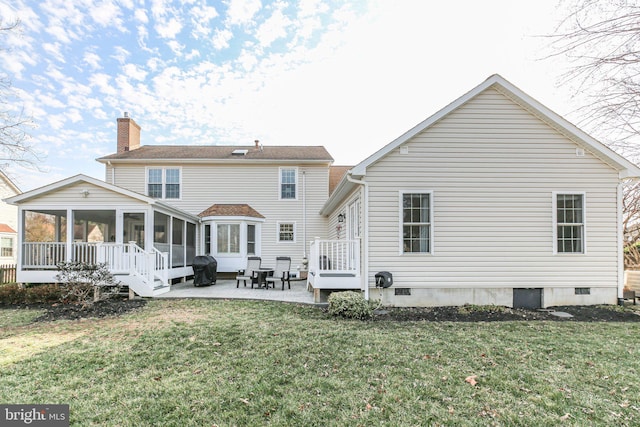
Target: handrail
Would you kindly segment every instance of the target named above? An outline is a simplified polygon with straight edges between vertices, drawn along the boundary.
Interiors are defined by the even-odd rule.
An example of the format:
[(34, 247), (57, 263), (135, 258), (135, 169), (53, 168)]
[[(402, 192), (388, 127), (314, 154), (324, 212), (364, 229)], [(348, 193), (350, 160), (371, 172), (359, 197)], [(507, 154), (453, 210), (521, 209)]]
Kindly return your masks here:
[(360, 270), (360, 240), (325, 240), (317, 239), (311, 243), (310, 250), (309, 271), (320, 273), (336, 273), (345, 272), (359, 274)]

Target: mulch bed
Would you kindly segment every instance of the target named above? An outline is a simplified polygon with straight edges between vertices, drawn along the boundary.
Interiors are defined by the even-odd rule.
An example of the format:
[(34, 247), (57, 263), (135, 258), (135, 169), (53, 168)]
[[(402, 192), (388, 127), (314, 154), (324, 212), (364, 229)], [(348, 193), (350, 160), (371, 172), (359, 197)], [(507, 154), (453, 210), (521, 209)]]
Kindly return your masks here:
[[(373, 321), (419, 321), (478, 322), (513, 321), (539, 321), (543, 320), (558, 321), (605, 322), (640, 322), (640, 312), (613, 306), (565, 306), (538, 310), (516, 309), (500, 307), (492, 310), (487, 307), (463, 309), (459, 307), (394, 308), (383, 308), (375, 313)], [(125, 298), (116, 298), (99, 302), (87, 307), (77, 304), (0, 305), (0, 309), (5, 308), (32, 308), (45, 309), (46, 313), (35, 319), (35, 323), (59, 320), (76, 320), (86, 318), (100, 318), (123, 315), (145, 306), (147, 301), (143, 299), (130, 300)], [(563, 318), (552, 315), (551, 311), (558, 311), (572, 314), (572, 318)]]
[[(465, 310), (458, 307), (399, 308), (383, 308), (374, 316), (374, 320), (417, 321), (488, 322), (499, 321), (538, 321), (542, 320), (559, 321), (604, 322), (640, 322), (640, 315), (634, 311), (615, 306), (563, 306), (561, 307), (553, 307), (542, 310), (516, 309), (500, 307), (495, 310), (488, 310), (485, 306), (480, 309), (473, 309)], [(558, 317), (551, 314), (552, 311), (563, 312), (571, 314), (571, 318)]]

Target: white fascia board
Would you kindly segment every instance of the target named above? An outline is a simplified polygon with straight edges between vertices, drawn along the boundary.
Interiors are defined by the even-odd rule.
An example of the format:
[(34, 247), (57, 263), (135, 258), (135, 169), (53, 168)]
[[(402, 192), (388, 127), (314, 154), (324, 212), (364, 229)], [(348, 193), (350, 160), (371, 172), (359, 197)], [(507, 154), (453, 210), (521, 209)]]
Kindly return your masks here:
[(109, 184), (103, 181), (81, 174), (79, 174), (51, 184), (46, 185), (6, 199), (7, 203), (14, 204), (19, 204), (27, 200), (55, 191), (68, 186), (83, 182), (111, 191), (122, 194), (135, 199), (151, 204), (155, 203), (155, 200), (151, 198), (129, 190)]
[(163, 164), (179, 165), (184, 164), (237, 164), (241, 165), (246, 164), (289, 164), (304, 165), (308, 164), (331, 165), (334, 161), (328, 159), (320, 160), (298, 159), (249, 159), (242, 157), (227, 159), (174, 159), (168, 158), (158, 159), (154, 158), (142, 159), (96, 159), (99, 163), (108, 164), (138, 164), (142, 163)]
[(240, 221), (255, 222), (259, 222), (263, 223), (267, 220), (265, 218), (261, 218), (246, 216), (218, 216), (212, 215), (210, 216), (202, 217), (199, 219), (203, 222), (210, 221), (216, 222), (227, 221), (242, 222)]

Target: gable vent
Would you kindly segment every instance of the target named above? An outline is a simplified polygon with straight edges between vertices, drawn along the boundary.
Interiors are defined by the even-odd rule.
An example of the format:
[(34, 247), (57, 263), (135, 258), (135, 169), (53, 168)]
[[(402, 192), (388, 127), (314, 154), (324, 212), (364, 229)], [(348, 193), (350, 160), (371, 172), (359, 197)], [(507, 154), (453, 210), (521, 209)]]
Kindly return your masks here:
[(237, 149), (232, 152), (232, 155), (237, 156), (245, 156), (248, 152), (248, 150), (246, 149)]

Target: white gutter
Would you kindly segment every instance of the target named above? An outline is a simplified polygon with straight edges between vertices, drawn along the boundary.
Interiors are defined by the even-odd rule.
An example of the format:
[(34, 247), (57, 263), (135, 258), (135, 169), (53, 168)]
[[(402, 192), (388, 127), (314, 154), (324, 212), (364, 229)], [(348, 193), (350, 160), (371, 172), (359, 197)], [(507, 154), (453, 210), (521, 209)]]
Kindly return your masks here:
[(350, 171), (348, 171), (346, 177), (349, 182), (363, 186), (364, 190), (363, 216), (364, 220), (364, 229), (362, 242), (363, 256), (362, 262), (364, 267), (360, 266), (363, 271), (362, 285), (364, 288), (365, 296), (365, 300), (369, 300), (369, 292), (368, 279), (369, 275), (368, 254), (369, 229), (368, 210), (368, 184), (366, 181), (353, 179)]

